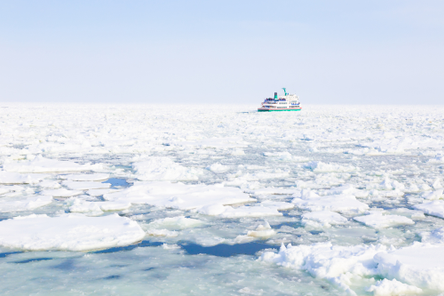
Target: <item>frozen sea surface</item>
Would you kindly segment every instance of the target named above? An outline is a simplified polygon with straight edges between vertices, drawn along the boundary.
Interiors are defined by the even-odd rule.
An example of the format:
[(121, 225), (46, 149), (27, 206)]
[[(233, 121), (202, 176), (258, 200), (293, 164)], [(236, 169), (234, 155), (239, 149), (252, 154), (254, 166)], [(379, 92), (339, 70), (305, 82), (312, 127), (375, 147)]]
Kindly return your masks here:
[(302, 112), (256, 113), (255, 106), (79, 105), (4, 105), (0, 110), (0, 294), (7, 295), (444, 295), (444, 107), (392, 106), (305, 106)]

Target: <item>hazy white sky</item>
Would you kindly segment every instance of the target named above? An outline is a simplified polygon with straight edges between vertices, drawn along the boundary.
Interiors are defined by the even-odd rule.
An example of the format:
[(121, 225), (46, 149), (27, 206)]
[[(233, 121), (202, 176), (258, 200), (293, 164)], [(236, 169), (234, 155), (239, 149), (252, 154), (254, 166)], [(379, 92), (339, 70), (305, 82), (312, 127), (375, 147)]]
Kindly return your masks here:
[(0, 0), (0, 102), (35, 102), (156, 103), (160, 102), (181, 103), (258, 103), (282, 87), (300, 96), (302, 103), (377, 104), (444, 104), (444, 1), (377, 0), (261, 1), (210, 1), (116, 1), (106, 0), (46, 1)]

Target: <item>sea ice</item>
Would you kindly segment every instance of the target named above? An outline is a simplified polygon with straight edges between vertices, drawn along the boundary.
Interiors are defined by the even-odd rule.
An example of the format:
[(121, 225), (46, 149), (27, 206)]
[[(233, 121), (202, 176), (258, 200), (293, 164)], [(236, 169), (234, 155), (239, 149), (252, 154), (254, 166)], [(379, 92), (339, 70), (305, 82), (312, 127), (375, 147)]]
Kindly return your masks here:
[(7, 187), (0, 187), (0, 195), (2, 195), (6, 193), (10, 192), (10, 189)]
[(102, 189), (106, 189), (112, 186), (110, 183), (93, 182), (85, 181), (81, 182), (75, 181), (64, 181), (63, 180), (62, 185), (67, 187), (72, 190), (87, 190)]
[(215, 163), (208, 167), (208, 169), (215, 173), (223, 173), (229, 170), (229, 166), (226, 166), (219, 163)]
[(240, 148), (245, 147), (249, 144), (241, 138), (237, 137), (228, 137), (224, 138), (212, 138), (194, 141), (185, 141), (181, 142), (177, 141), (170, 143), (179, 146), (188, 146), (200, 148), (218, 148), (222, 149), (233, 148)]
[(54, 159), (49, 159), (38, 155), (34, 159), (25, 161), (20, 161), (16, 162), (12, 161), (6, 161), (3, 165), (3, 169), (10, 172), (31, 173), (50, 173), (54, 172), (58, 173), (67, 172), (90, 171), (103, 170), (103, 164), (94, 164), (96, 165), (86, 164), (82, 165), (69, 161), (62, 161)]
[(444, 244), (435, 245), (425, 244), (415, 242), (413, 245), (384, 253), (377, 254), (374, 259), (378, 266), (378, 273), (387, 278), (395, 278), (410, 285), (421, 288), (425, 288), (444, 292), (444, 255)]
[(424, 232), (420, 233), (421, 238), (421, 242), (429, 243), (434, 244), (444, 244), (444, 227), (440, 227), (442, 228), (435, 229), (430, 232)]
[(316, 212), (309, 212), (305, 213), (301, 216), (302, 220), (301, 223), (307, 226), (322, 227), (331, 227), (331, 225), (337, 225), (344, 224), (348, 222), (348, 219), (335, 212), (327, 211), (318, 211)]
[(313, 211), (323, 211), (346, 212), (350, 212), (361, 213), (365, 211), (369, 208), (368, 205), (359, 201), (352, 195), (341, 194), (339, 195), (333, 195), (323, 196), (304, 198), (305, 197), (299, 198), (297, 197), (293, 199), (292, 203), (297, 207), (301, 209)]
[[(0, 249), (0, 272), (6, 285), (0, 285), (0, 294), (43, 294), (47, 292), (90, 294), (109, 286), (115, 294), (137, 294), (149, 285), (151, 294), (176, 294), (181, 291), (199, 291), (204, 294), (234, 295), (239, 293), (265, 295), (343, 295), (341, 287), (352, 295), (409, 294), (437, 295), (443, 292), (444, 199), (443, 195), (444, 112), (442, 107), (414, 106), (304, 106), (304, 112), (256, 113), (253, 106), (103, 105), (29, 105), (3, 104), (0, 108)], [(260, 258), (298, 270), (288, 270), (251, 259), (256, 251), (274, 247), (282, 242), (298, 244), (282, 248), (278, 254), (265, 250)], [(87, 250), (112, 248), (99, 253), (35, 252), (31, 250)], [(188, 241), (191, 248), (203, 250), (199, 256), (190, 256), (184, 246)], [(123, 186), (110, 185), (114, 180), (100, 184), (111, 177), (126, 179)], [(144, 239), (143, 229), (149, 237), (137, 247), (117, 248)], [(29, 213), (46, 213), (47, 216), (16, 217)], [(119, 211), (118, 216), (106, 211)], [(16, 252), (7, 248), (30, 251)]]
[(263, 261), (275, 263), (286, 267), (303, 270), (308, 272), (315, 277), (325, 279), (339, 286), (353, 295), (357, 295), (350, 287), (352, 278), (370, 276), (374, 275), (377, 265), (372, 259), (378, 253), (387, 251), (385, 247), (381, 245), (376, 246), (370, 245), (340, 246), (334, 246), (330, 243), (319, 243), (312, 245), (304, 245), (292, 246), (289, 244), (286, 248), (283, 244), (278, 253), (270, 252), (264, 252), (260, 259)]
[(434, 201), (426, 201), (421, 204), (418, 204), (414, 206), (414, 208), (422, 211), (426, 214), (442, 218), (444, 219), (444, 200), (436, 200)]
[(373, 292), (373, 296), (387, 296), (408, 295), (415, 295), (422, 294), (422, 289), (414, 286), (408, 285), (394, 279), (392, 280), (384, 279), (379, 281), (374, 285), (367, 289), (367, 292)]
[(74, 198), (71, 200), (66, 201), (71, 204), (69, 208), (70, 212), (86, 213), (90, 215), (97, 216), (101, 215), (105, 211), (114, 211), (127, 209), (131, 207), (131, 203), (122, 201), (110, 202), (111, 201), (91, 202), (76, 198)]
[(384, 215), (382, 212), (372, 211), (366, 215), (355, 217), (353, 219), (366, 225), (375, 228), (384, 228), (401, 225), (412, 225), (416, 223), (414, 221), (404, 216), (394, 215)]
[(63, 177), (65, 179), (67, 179), (73, 181), (106, 181), (109, 177), (111, 175), (100, 173), (102, 174), (95, 173), (97, 174), (73, 174), (60, 176)]
[(59, 197), (64, 198), (78, 195), (83, 194), (83, 191), (75, 190), (69, 190), (64, 188), (60, 188), (60, 189), (47, 190), (43, 190), (42, 193), (44, 195), (48, 195), (54, 197)]
[(359, 198), (364, 198), (368, 196), (369, 195), (368, 191), (357, 189), (353, 186), (349, 184), (345, 184), (337, 187), (333, 187), (330, 189), (328, 191), (329, 194), (345, 194), (352, 195)]
[(247, 193), (255, 195), (291, 195), (298, 191), (296, 188), (260, 188), (262, 189), (249, 190), (245, 190)]
[(228, 218), (251, 217), (277, 216), (281, 216), (283, 215), (280, 211), (288, 210), (294, 208), (293, 204), (282, 202), (278, 202), (264, 201), (264, 202), (256, 204), (249, 206), (243, 206), (234, 208), (230, 207), (226, 207), (224, 212), (218, 215), (221, 217)]
[(11, 172), (4, 171), (0, 171), (0, 184), (34, 184), (38, 183), (48, 177), (48, 175), (40, 175), (22, 174)]
[(199, 176), (203, 174), (203, 170), (196, 168), (188, 168), (176, 163), (170, 159), (166, 157), (150, 157), (148, 160), (140, 162), (134, 163), (133, 166), (137, 173), (137, 177), (139, 180), (150, 181), (178, 180), (180, 181), (189, 180), (198, 180)]
[[(284, 209), (288, 209), (284, 206), (280, 205), (268, 205), (264, 206), (261, 204), (256, 204), (249, 206), (242, 206), (234, 208), (230, 206), (224, 206), (217, 204), (203, 207), (198, 210), (199, 213), (207, 215), (218, 216), (224, 218), (230, 218), (253, 217), (280, 216), (284, 215), (278, 210)], [(294, 206), (293, 204), (289, 206)]]
[(83, 251), (129, 245), (143, 239), (145, 234), (137, 222), (133, 221), (128, 218), (120, 216), (116, 214), (100, 217), (88, 217), (78, 214), (68, 214), (58, 217), (50, 217), (46, 215), (33, 215), (27, 216), (19, 216), (12, 219), (0, 221), (0, 245), (4, 247), (23, 250), (54, 250)]
[(4, 197), (0, 199), (0, 212), (6, 212), (23, 211), (32, 210), (39, 207), (49, 204), (54, 200), (51, 196), (37, 195), (38, 196), (22, 197), (19, 198), (15, 197)]
[(145, 226), (148, 235), (154, 236), (167, 237), (176, 237), (179, 235), (179, 231), (184, 229), (193, 228), (205, 225), (205, 222), (196, 219), (188, 218), (184, 216), (178, 216), (176, 217), (170, 217), (162, 219), (158, 219), (152, 222)]
[(90, 189), (86, 191), (86, 195), (87, 194), (91, 196), (101, 196), (105, 194), (116, 192), (120, 191), (117, 189)]
[(433, 191), (425, 192), (420, 196), (423, 198), (427, 200), (434, 200), (441, 199), (443, 196), (443, 189)]
[(265, 221), (265, 223), (258, 226), (257, 226), (255, 230), (249, 230), (246, 235), (241, 235), (237, 236), (234, 240), (234, 243), (247, 243), (258, 239), (265, 240), (263, 239), (268, 239), (276, 234), (276, 230), (272, 229), (268, 222)]
[(214, 205), (229, 205), (257, 201), (244, 193), (239, 188), (223, 187), (223, 185), (205, 185), (201, 184), (195, 185), (187, 185), (180, 183), (158, 182), (136, 182), (133, 186), (119, 192), (104, 194), (104, 199), (111, 201), (124, 201), (136, 204), (148, 204), (163, 208), (174, 208), (186, 210), (197, 209), (207, 206)]
[(313, 161), (308, 163), (304, 166), (304, 167), (318, 173), (333, 172), (351, 172), (356, 171), (359, 169), (353, 166), (335, 164), (325, 163), (318, 161)]

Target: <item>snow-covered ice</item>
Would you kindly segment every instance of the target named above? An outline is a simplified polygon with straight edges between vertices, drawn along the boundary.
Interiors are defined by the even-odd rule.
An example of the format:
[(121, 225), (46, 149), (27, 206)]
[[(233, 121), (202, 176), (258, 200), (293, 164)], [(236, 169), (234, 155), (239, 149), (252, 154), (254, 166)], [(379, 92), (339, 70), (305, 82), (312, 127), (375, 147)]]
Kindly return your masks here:
[(0, 245), (6, 247), (24, 250), (64, 250), (81, 251), (99, 249), (120, 246), (124, 246), (141, 240), (146, 236), (144, 232), (136, 222), (124, 217), (120, 217), (116, 214), (100, 217), (86, 217), (81, 215), (69, 214), (57, 217), (50, 217), (46, 215), (34, 215), (27, 216), (19, 216), (8, 220), (0, 221)]
[(4, 285), (0, 285), (0, 294), (11, 295), (49, 294), (99, 294), (134, 295), (146, 290), (149, 295), (199, 294), (204, 295), (439, 295), (444, 293), (444, 193), (444, 108), (429, 106), (307, 106), (300, 112), (257, 113), (254, 106), (75, 105), (3, 104), (0, 109), (0, 270)]
[(422, 294), (423, 290), (417, 287), (406, 284), (396, 280), (397, 279), (390, 280), (384, 279), (379, 281), (374, 285), (373, 285), (366, 291), (372, 292), (374, 296), (381, 296), (402, 295), (415, 295)]
[(368, 209), (368, 205), (358, 200), (352, 195), (339, 194), (341, 195), (333, 195), (321, 196), (305, 198), (304, 196), (301, 198), (297, 197), (292, 200), (296, 207), (312, 211), (323, 211), (346, 212), (352, 212), (359, 213), (363, 212)]
[(394, 278), (411, 285), (421, 288), (425, 288), (444, 292), (444, 258), (442, 255), (444, 251), (444, 244), (430, 245), (432, 244), (424, 244), (416, 242), (411, 246), (406, 247), (396, 250), (390, 251), (386, 253), (377, 254), (374, 259), (378, 266), (378, 273), (385, 277)]
[(0, 184), (34, 184), (38, 183), (46, 178), (48, 176), (42, 175), (21, 174), (17, 173), (4, 171), (0, 171)]
[(198, 180), (199, 175), (203, 173), (202, 169), (194, 168), (187, 168), (176, 163), (172, 160), (166, 157), (151, 157), (147, 160), (135, 163), (132, 165), (137, 173), (138, 180)]
[(104, 194), (104, 198), (109, 201), (116, 201), (129, 202), (135, 204), (148, 204), (159, 207), (166, 208), (174, 208), (188, 210), (201, 208), (206, 206), (217, 205), (228, 205), (257, 201), (237, 188), (229, 187), (225, 187), (221, 184), (211, 185), (187, 185), (182, 183), (158, 182), (137, 182), (131, 187), (127, 189), (113, 193)]
[(97, 170), (102, 170), (102, 164), (93, 165), (89, 164), (80, 164), (70, 161), (62, 161), (54, 159), (50, 159), (37, 155), (34, 159), (30, 160), (10, 161), (5, 161), (3, 165), (4, 170), (10, 172), (31, 173), (68, 172), (88, 171)]
[(327, 211), (319, 211), (315, 212), (309, 212), (305, 213), (301, 216), (302, 220), (302, 223), (305, 225), (317, 227), (317, 226), (324, 227), (331, 227), (331, 225), (333, 225), (344, 224), (348, 222), (348, 219), (335, 212)]
[(404, 225), (412, 225), (416, 223), (413, 220), (404, 216), (396, 215), (385, 215), (380, 211), (373, 211), (366, 215), (354, 217), (353, 219), (366, 225), (375, 228), (384, 228), (393, 226)]
[(50, 196), (43, 196), (37, 195), (35, 196), (23, 197), (19, 198), (15, 197), (4, 197), (0, 199), (0, 212), (4, 212), (23, 211), (32, 210), (42, 206), (50, 204), (54, 199)]

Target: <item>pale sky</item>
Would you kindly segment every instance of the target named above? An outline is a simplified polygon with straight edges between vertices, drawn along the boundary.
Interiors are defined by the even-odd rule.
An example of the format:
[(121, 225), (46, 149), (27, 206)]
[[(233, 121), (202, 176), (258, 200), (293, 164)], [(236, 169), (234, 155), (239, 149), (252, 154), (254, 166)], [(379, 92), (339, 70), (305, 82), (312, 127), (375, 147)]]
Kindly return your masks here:
[(228, 103), (257, 104), (283, 87), (299, 96), (302, 104), (444, 104), (444, 1), (372, 0), (252, 1), (232, 0), (218, 1), (109, 1), (82, 0), (70, 1), (40, 1), (0, 0), (0, 102), (183, 103)]

